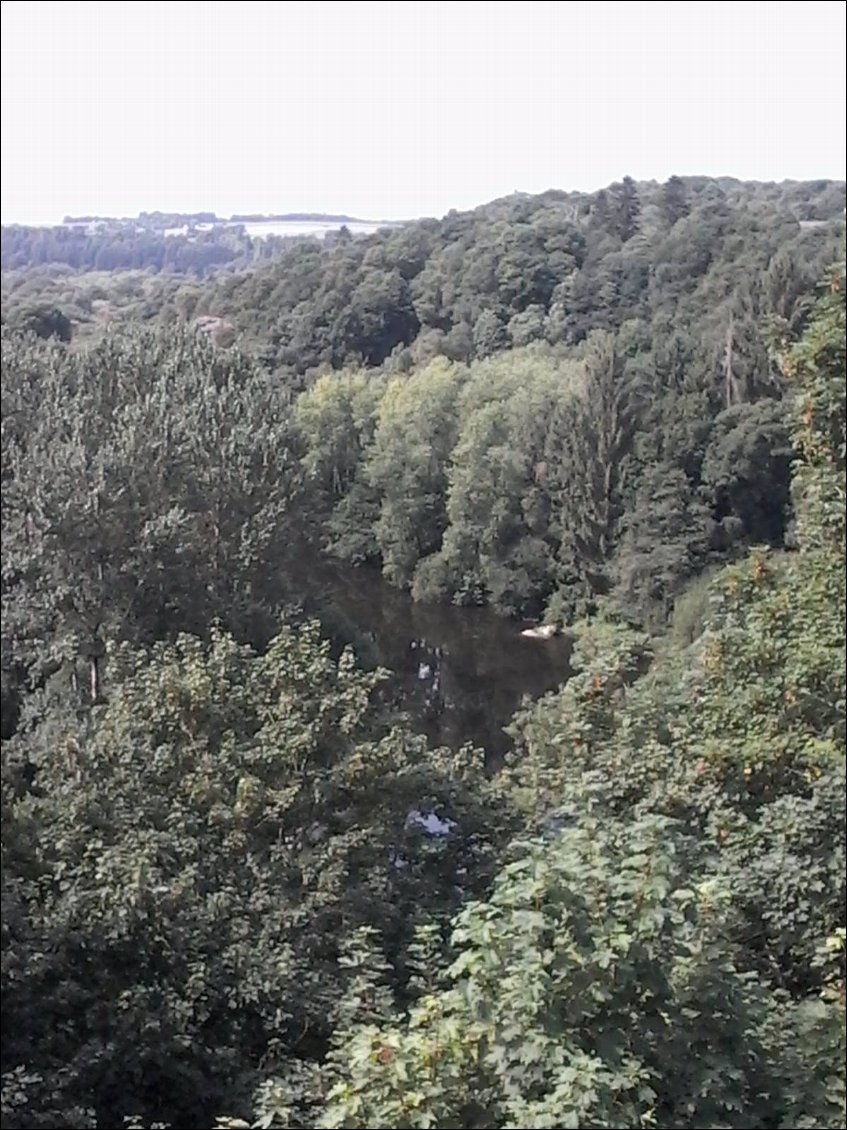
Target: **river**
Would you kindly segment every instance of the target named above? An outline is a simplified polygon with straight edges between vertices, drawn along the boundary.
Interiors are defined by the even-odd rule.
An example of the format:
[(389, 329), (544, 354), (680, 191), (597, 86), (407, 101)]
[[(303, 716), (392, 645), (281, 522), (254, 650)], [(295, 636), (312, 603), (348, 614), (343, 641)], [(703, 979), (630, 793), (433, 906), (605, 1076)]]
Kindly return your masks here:
[(417, 727), (427, 733), (433, 742), (456, 748), (469, 741), (485, 749), (490, 764), (498, 764), (511, 744), (503, 729), (525, 697), (533, 699), (561, 685), (570, 675), (571, 640), (565, 636), (546, 640), (521, 637), (523, 624), (503, 619), (487, 609), (416, 603), (406, 594), (388, 585), (376, 569), (355, 568), (322, 559), (303, 561), (291, 578), (294, 594), (306, 613), (319, 618), (326, 632), (337, 644), (350, 644), (364, 667), (384, 666), (391, 671), (394, 694)]

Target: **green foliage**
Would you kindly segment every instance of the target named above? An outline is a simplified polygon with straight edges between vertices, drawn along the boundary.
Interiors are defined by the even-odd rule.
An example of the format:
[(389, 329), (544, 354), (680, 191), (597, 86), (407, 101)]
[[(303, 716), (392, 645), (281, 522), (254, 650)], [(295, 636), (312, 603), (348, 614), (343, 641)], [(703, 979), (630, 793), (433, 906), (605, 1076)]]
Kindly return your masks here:
[(19, 332), (30, 333), (39, 338), (46, 339), (54, 338), (66, 343), (71, 341), (73, 330), (71, 321), (60, 309), (46, 305), (23, 305), (14, 309), (13, 317), (9, 321), (9, 326)]
[(740, 525), (740, 532), (748, 541), (778, 545), (782, 543), (789, 497), (791, 448), (783, 405), (780, 401), (763, 400), (729, 408), (716, 417), (702, 467), (703, 487), (711, 501), (715, 517), (719, 520), (731, 515)]
[(226, 265), (246, 265), (257, 259), (267, 259), (282, 249), (286, 241), (278, 237), (254, 240), (240, 224), (200, 229), (195, 225), (208, 222), (210, 217), (162, 216), (159, 224), (141, 216), (135, 221), (94, 220), (49, 228), (14, 225), (3, 227), (0, 260), (4, 271), (28, 267), (60, 264), (78, 270), (116, 270), (138, 268), (202, 276)]
[(562, 1126), (659, 1127), (773, 1125), (787, 1104), (780, 1056), (762, 1040), (761, 1030), (770, 1016), (765, 992), (734, 969), (724, 941), (726, 896), (714, 883), (688, 887), (693, 848), (669, 820), (650, 816), (618, 827), (584, 813), (551, 840), (515, 845), (521, 856), (502, 870), (489, 901), (467, 907), (456, 921), (454, 943), (461, 948), (447, 990), (424, 996), (401, 1025), (362, 1024), (337, 1056), (344, 1076), (331, 1090), (321, 1126), (472, 1127)]
[(546, 488), (545, 439), (550, 417), (557, 404), (572, 398), (576, 376), (573, 365), (543, 349), (534, 348), (474, 365), (457, 407), (459, 437), (451, 454), (447, 506), (448, 525), (439, 553), (417, 566), (413, 594), (420, 599), (451, 599), (458, 603), (487, 603), (504, 613), (532, 614), (539, 611), (550, 590), (553, 569)]
[[(521, 805), (530, 840), (516, 840), (489, 899), (468, 906), (454, 919), (452, 985), (429, 987), (398, 1021), (363, 1021), (343, 1035), (324, 1072), (332, 1089), (315, 1126), (481, 1127), (552, 1126), (839, 1126), (844, 1122), (845, 670), (844, 540), (834, 537), (829, 497), (844, 419), (843, 357), (830, 353), (828, 366), (796, 366), (797, 397), (807, 405), (798, 428), (801, 549), (778, 561), (760, 550), (719, 577), (705, 635), (690, 649), (665, 648), (653, 663), (649, 639), (617, 623), (597, 620), (581, 629), (573, 658), (580, 670), (561, 691), (526, 709), (513, 726), (519, 745), (500, 784)], [(824, 299), (793, 356), (801, 359), (838, 326), (841, 308)], [(809, 436), (809, 419), (828, 424)]]
[(631, 509), (624, 519), (619, 553), (617, 559), (617, 596), (623, 610), (632, 612), (635, 619), (645, 619), (645, 611), (655, 607), (655, 625), (660, 628), (672, 610), (675, 625), (678, 618), (678, 597), (689, 579), (703, 568), (710, 558), (710, 545), (713, 522), (708, 509), (692, 489), (686, 476), (681, 470), (655, 466), (644, 471)]
[(91, 670), (90, 694), (100, 693), (99, 665), (107, 643), (115, 639), (148, 640), (184, 630), (203, 631), (213, 616), (224, 615), (232, 628), (249, 635), (274, 593), (266, 572), (268, 559), (279, 555), (285, 516), (295, 488), (288, 395), (243, 354), (221, 351), (189, 333), (115, 335), (80, 353), (11, 336), (3, 341), (3, 606), (4, 666), (21, 665), (34, 679), (79, 661)]
[(576, 353), (535, 344), (473, 362), (466, 371), (435, 360), (403, 376), (371, 378), (352, 372), (322, 378), (297, 401), (310, 512), (332, 553), (354, 563), (378, 559), (387, 578), (419, 599), (490, 605), (503, 614), (566, 621), (591, 612), (608, 594), (630, 620), (660, 631), (670, 620), (675, 600), (691, 579), (712, 564), (739, 556), (751, 544), (783, 545), (791, 513), (786, 405), (769, 382), (770, 361), (754, 366), (767, 397), (723, 406), (720, 376), (696, 358), (695, 343), (675, 332), (631, 321), (615, 333), (595, 333)]
[(843, 552), (845, 532), (845, 284), (843, 264), (833, 272), (824, 296), (820, 299), (804, 336), (789, 352), (784, 363), (785, 374), (797, 390), (795, 397), (796, 424), (801, 465), (796, 479), (798, 506), (801, 512), (799, 535), (808, 547), (831, 546)]
[[(184, 237), (197, 254), (227, 245), (228, 255), (273, 258), (267, 265), (223, 274), (205, 284), (133, 272), (80, 274), (59, 266), (4, 274), (4, 322), (24, 326), (33, 308), (66, 310), (77, 338), (100, 337), (107, 322), (192, 323), (219, 344), (236, 334), (288, 387), (308, 386), (328, 369), (349, 369), (331, 396), (327, 382), (296, 411), (305, 480), (297, 529), (354, 564), (378, 559), (387, 578), (421, 597), (490, 604), (507, 614), (566, 620), (590, 612), (611, 589), (629, 618), (661, 628), (690, 576), (759, 542), (782, 545), (789, 517), (782, 384), (768, 349), (775, 327), (796, 334), (808, 313), (807, 291), (839, 248), (844, 186), (828, 183), (770, 186), (675, 176), (662, 186), (625, 179), (594, 195), (557, 193), (503, 199), (469, 213), (385, 228), (369, 237), (261, 243), (261, 255), (238, 227), (164, 237), (166, 225), (207, 223), (194, 217), (142, 216), (130, 240), (119, 223), (35, 233), (4, 228), (4, 248), (17, 266), (28, 245), (36, 263), (54, 255), (81, 270), (97, 247), (108, 257), (116, 241), (158, 241), (168, 251), (166, 271), (179, 268), (175, 251)], [(500, 357), (517, 373), (526, 361), (510, 351), (546, 342), (565, 346), (586, 365), (583, 401), (547, 388), (550, 369), (564, 366), (539, 351), (526, 390), (540, 419), (497, 421), (490, 447), (510, 449), (501, 478), (485, 464), (485, 432), (471, 405), (440, 403), (434, 357), (469, 363)], [(361, 366), (382, 366), (394, 382), (377, 440), (372, 433), (388, 381), (363, 377)], [(457, 481), (456, 519), (449, 517), (448, 482), (452, 471)], [(493, 517), (485, 531), (473, 511), (490, 503)], [(472, 384), (486, 405), (484, 367)], [(467, 426), (460, 468), (449, 464)], [(398, 397), (396, 382), (412, 371), (411, 387)], [(468, 483), (477, 481), (481, 494), (468, 505)], [(653, 506), (668, 516), (650, 530)], [(542, 419), (550, 422), (542, 444), (537, 431)], [(426, 466), (425, 445), (434, 448), (433, 466)]]
[[(707, 355), (722, 350), (732, 311), (737, 345), (733, 365), (738, 387), (751, 390), (761, 377), (750, 368), (763, 360), (760, 318), (786, 317), (794, 333), (802, 324), (801, 300), (837, 253), (845, 203), (843, 182), (746, 184), (724, 178), (673, 177), (664, 186), (625, 179), (595, 194), (555, 192), (505, 198), (465, 213), (388, 227), (366, 238), (301, 239), (251, 238), (239, 226), (165, 236), (162, 229), (201, 222), (191, 217), (144, 218), (131, 226), (102, 224), (95, 229), (3, 229), (4, 313), (11, 322), (18, 304), (29, 302), (34, 279), (39, 297), (65, 311), (79, 332), (97, 331), (103, 316), (158, 321), (210, 315), (227, 319), (266, 357), (272, 369), (298, 376), (359, 363), (380, 364), (393, 355), (418, 364), (438, 353), (463, 362), (536, 339), (565, 344), (582, 341), (595, 329), (613, 330), (635, 317), (652, 326), (671, 320), (703, 341)], [(181, 280), (178, 272), (212, 276), (199, 293), (195, 280)]]
[[(640, 186), (627, 178), (600, 194), (519, 198), (328, 247), (303, 243), (266, 267), (192, 286), (141, 277), (4, 277), (3, 391), (2, 1122), (12, 1128), (128, 1125), (241, 1126), (343, 1127), (837, 1127), (845, 1123), (845, 372), (843, 267), (811, 302), (807, 283), (833, 255), (843, 187), (749, 186), (691, 178)], [(314, 542), (352, 563), (378, 562), (388, 580), (419, 598), (490, 604), (501, 612), (572, 624), (574, 677), (516, 714), (506, 768), (489, 780), (482, 751), (433, 749), (388, 702), (385, 671), (361, 672), (349, 650), (330, 647), (317, 624), (274, 615)], [(68, 312), (75, 340), (38, 339), (22, 317), (33, 301)], [(223, 317), (246, 334), (236, 349), (170, 324)], [(96, 322), (107, 314), (166, 325), (100, 334)]]
[(363, 469), (364, 479), (380, 502), (374, 533), (386, 579), (402, 587), (410, 585), (416, 562), (439, 547), (446, 523), (447, 461), (455, 441), (452, 409), (461, 387), (463, 373), (445, 362), (434, 362), (409, 379), (397, 378), (390, 382), (380, 403), (377, 427)]
[[(382, 720), (372, 701), (383, 674), (360, 674), (348, 652), (334, 662), (315, 625), (283, 630), (260, 657), (215, 629), (208, 645), (186, 635), (145, 655), (121, 646), (114, 656), (110, 703), (80, 721), (68, 719), (14, 741), (4, 753), (4, 897), (3, 1037), (12, 1106), (30, 1077), (51, 1075), (56, 1105), (66, 1111), (89, 1095), (106, 1124), (129, 1110), (189, 1126), (254, 1085), (256, 1069), (282, 1063), (306, 1072), (349, 1011), (363, 964), (344, 945), (359, 925), (378, 930), (395, 968), (385, 974), (396, 979), (416, 922), (447, 915), (462, 895), (459, 874), (468, 890), (481, 889), (489, 869), (491, 809), (475, 759), (426, 749), (423, 740)], [(436, 812), (454, 820), (451, 833), (434, 842), (409, 818), (415, 811)], [(29, 767), (35, 787), (5, 787), (15, 764)], [(32, 1102), (49, 1101), (37, 1090)]]

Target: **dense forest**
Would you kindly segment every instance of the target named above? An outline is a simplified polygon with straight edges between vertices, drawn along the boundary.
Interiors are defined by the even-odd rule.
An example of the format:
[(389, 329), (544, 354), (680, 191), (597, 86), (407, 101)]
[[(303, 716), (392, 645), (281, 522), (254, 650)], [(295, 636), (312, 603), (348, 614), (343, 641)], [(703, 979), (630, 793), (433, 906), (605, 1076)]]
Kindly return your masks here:
[[(171, 237), (152, 221), (125, 244), (117, 228), (4, 229), (2, 297), (2, 1122), (11, 1128), (138, 1127), (728, 1128), (845, 1126), (845, 184), (833, 182), (770, 184), (675, 177), (662, 185), (624, 180), (599, 193), (520, 196), (367, 235), (254, 244), (231, 228), (233, 258), (200, 262), (205, 233)], [(320, 555), (381, 576), (413, 601), (488, 608), (521, 627), (542, 622), (574, 643), (568, 681), (514, 714), (505, 765), (471, 742), (441, 748), (423, 734), (381, 670), (300, 603), (296, 570)]]
[(273, 258), (288, 241), (279, 235), (257, 240), (249, 236), (242, 223), (199, 229), (193, 226), (183, 232), (179, 217), (175, 217), (177, 230), (170, 232), (135, 221), (93, 221), (89, 223), (75, 222), (52, 227), (3, 226), (0, 259), (4, 271), (43, 265), (60, 265), (77, 270), (108, 272), (121, 269), (147, 269), (151, 271), (204, 276), (225, 266), (238, 267), (259, 260)]
[[(347, 225), (376, 226), (347, 216), (315, 213), (260, 214), (237, 214), (226, 220), (208, 212), (182, 213), (142, 212), (138, 217), (115, 219), (94, 216), (66, 217), (60, 226), (3, 225), (0, 243), (0, 265), (4, 271), (47, 265), (86, 271), (107, 271), (137, 269), (203, 277), (226, 266), (232, 269), (271, 259), (304, 239), (303, 234), (266, 234), (251, 236), (244, 225), (280, 224), (295, 227), (312, 224), (325, 229), (320, 242), (330, 246), (335, 240), (353, 238)], [(386, 230), (398, 225), (385, 224)]]

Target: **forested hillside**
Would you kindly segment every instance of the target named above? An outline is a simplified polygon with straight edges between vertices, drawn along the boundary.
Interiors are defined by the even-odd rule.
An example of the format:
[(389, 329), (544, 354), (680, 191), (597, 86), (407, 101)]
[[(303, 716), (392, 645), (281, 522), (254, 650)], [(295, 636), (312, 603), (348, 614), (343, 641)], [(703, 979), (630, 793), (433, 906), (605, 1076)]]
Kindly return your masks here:
[[(757, 185), (693, 178), (637, 185), (628, 178), (600, 193), (521, 196), (368, 236), (274, 247), (267, 261), (189, 280), (175, 270), (106, 269), (93, 245), (78, 264), (25, 260), (3, 275), (2, 496), (2, 1121), (9, 1128), (136, 1127), (729, 1127), (842, 1128), (845, 1121), (845, 362), (844, 184)], [(303, 611), (295, 578), (318, 553), (382, 577), (414, 601), (477, 606), (572, 635), (574, 675), (511, 720), (512, 753), (495, 773), (487, 749), (435, 747), (390, 690), (390, 679)]]
[[(795, 301), (816, 281), (818, 264), (831, 255), (844, 219), (844, 182), (750, 184), (737, 181), (674, 177), (663, 185), (624, 180), (596, 194), (549, 192), (540, 196), (517, 194), (474, 210), (405, 224), (362, 239), (343, 234), (327, 247), (322, 240), (249, 240), (238, 227), (168, 236), (142, 219), (95, 227), (46, 229), (4, 228), (3, 322), (18, 322), (22, 308), (39, 300), (59, 307), (80, 334), (101, 322), (96, 304), (108, 301), (110, 318), (166, 323), (206, 315), (231, 319), (275, 369), (295, 378), (331, 366), (390, 363), (401, 370), (439, 354), (464, 362), (537, 340), (569, 344), (583, 340), (593, 329), (614, 330), (633, 318), (650, 322), (651, 331), (667, 335), (669, 322), (699, 347), (704, 336), (709, 364), (722, 352), (730, 316), (736, 325), (738, 380), (745, 380), (755, 359), (758, 319), (773, 311), (789, 317)], [(272, 264), (220, 275), (214, 285), (180, 277), (194, 255), (202, 272), (206, 245), (233, 246), (226, 262), (273, 256)], [(157, 242), (155, 261), (123, 254), (136, 240)], [(81, 246), (76, 261), (64, 248)], [(131, 269), (149, 266), (150, 274)]]
[(490, 605), (507, 614), (563, 621), (591, 611), (608, 596), (633, 622), (661, 626), (689, 578), (755, 544), (790, 545), (789, 466), (783, 379), (774, 360), (774, 340), (802, 330), (812, 288), (843, 246), (845, 185), (832, 182), (774, 185), (673, 178), (664, 185), (637, 185), (627, 178), (601, 193), (509, 198), (470, 212), (325, 245), (302, 240), (264, 267), (200, 283), (140, 274), (10, 272), (4, 276), (4, 319), (8, 329), (95, 343), (107, 326), (191, 324), (223, 345), (234, 339), (292, 393), (307, 387), (295, 410), (291, 443), (305, 478), (298, 491), (311, 536), (345, 561), (377, 563), (391, 582), (421, 598)]
[(658, 323), (665, 334), (670, 322), (712, 352), (722, 350), (730, 316), (737, 324), (737, 378), (745, 380), (754, 361), (756, 319), (775, 310), (786, 316), (814, 278), (818, 256), (830, 254), (844, 220), (844, 183), (759, 185), (675, 177), (665, 184), (637, 184), (628, 178), (594, 195), (554, 192), (535, 197), (518, 194), (468, 212), (410, 224), (363, 241), (348, 240), (323, 253), (305, 244), (266, 269), (222, 280), (218, 291), (206, 290), (199, 312), (227, 315), (265, 347), (270, 364), (297, 375), (328, 365), (390, 363), (401, 370), (439, 354), (464, 362), (537, 340), (572, 345), (595, 330), (615, 330), (632, 319)]

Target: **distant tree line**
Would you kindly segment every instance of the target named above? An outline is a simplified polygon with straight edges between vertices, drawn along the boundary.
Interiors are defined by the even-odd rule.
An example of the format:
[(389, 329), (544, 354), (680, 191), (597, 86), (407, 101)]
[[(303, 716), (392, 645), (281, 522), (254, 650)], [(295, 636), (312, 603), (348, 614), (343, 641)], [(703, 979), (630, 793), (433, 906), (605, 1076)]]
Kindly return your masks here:
[(87, 225), (32, 228), (20, 226), (3, 227), (0, 259), (4, 271), (62, 263), (79, 271), (112, 271), (136, 269), (204, 276), (223, 267), (248, 263), (257, 258), (270, 258), (279, 252), (281, 241), (252, 239), (239, 227), (216, 227), (209, 230), (190, 230), (183, 234), (165, 234), (161, 230), (129, 224), (112, 223), (101, 229), (90, 229)]

